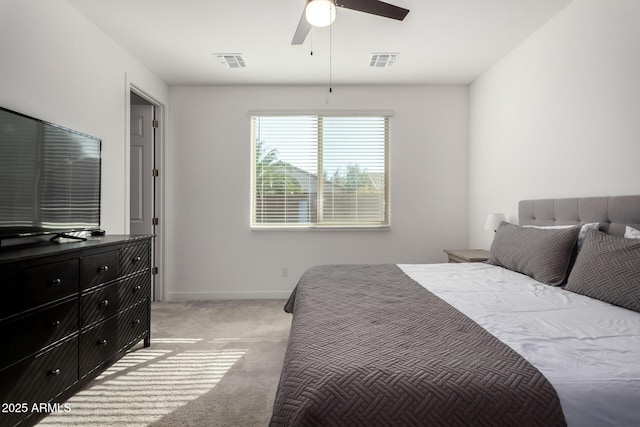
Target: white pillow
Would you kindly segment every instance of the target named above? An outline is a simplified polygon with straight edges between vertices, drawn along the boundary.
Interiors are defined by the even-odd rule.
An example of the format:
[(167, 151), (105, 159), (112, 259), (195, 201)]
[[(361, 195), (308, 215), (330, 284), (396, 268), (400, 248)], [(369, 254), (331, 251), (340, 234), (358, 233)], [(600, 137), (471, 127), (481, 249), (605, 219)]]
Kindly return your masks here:
[(626, 238), (635, 239), (640, 239), (640, 230), (638, 230), (628, 226), (626, 226), (624, 237)]
[(587, 231), (590, 230), (594, 230), (599, 231), (599, 223), (588, 223), (582, 225), (578, 238), (577, 247), (577, 249), (578, 253), (581, 249), (586, 236)]
[[(576, 249), (578, 253), (581, 250), (587, 231), (591, 229), (598, 231), (599, 229), (599, 223), (588, 223), (582, 225), (579, 234)], [(527, 227), (543, 229), (564, 229), (578, 226), (576, 225), (564, 225), (544, 226), (526, 225), (523, 227)], [(640, 238), (640, 231), (639, 234), (637, 238)], [(627, 227), (628, 230), (631, 227)]]

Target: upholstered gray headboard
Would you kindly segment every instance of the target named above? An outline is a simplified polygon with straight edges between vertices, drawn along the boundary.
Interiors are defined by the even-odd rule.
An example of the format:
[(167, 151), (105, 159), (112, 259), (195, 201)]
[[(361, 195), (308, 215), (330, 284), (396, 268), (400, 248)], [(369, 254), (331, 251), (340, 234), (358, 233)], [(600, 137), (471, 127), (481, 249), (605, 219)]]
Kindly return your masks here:
[(640, 195), (633, 195), (629, 196), (594, 197), (576, 198), (524, 200), (519, 202), (519, 225), (568, 225), (598, 222), (602, 231), (615, 235), (624, 235), (626, 225), (640, 229)]

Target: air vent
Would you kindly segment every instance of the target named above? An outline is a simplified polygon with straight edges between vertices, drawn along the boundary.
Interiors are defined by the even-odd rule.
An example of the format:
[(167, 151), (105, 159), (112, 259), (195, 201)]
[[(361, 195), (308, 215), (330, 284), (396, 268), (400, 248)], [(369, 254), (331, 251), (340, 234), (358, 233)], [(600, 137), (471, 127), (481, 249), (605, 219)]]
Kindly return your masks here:
[(229, 68), (246, 68), (246, 63), (244, 59), (241, 54), (233, 53), (228, 53), (230, 54), (224, 53), (226, 54), (215, 54), (220, 61)]
[(383, 68), (392, 66), (396, 60), (398, 55), (397, 53), (372, 53), (371, 55), (370, 62), (369, 66), (375, 68)]

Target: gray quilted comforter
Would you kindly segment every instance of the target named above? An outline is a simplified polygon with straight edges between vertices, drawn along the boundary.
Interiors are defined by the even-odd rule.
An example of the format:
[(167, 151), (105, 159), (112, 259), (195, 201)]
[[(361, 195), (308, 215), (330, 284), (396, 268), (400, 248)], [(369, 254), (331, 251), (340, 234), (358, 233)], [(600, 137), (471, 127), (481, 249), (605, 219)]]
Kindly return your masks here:
[(524, 359), (463, 314), (416, 283), (394, 265), (342, 265), (313, 267), (304, 273), (284, 309), (293, 313), (292, 328), (270, 426), (566, 426), (556, 391), (542, 374)]

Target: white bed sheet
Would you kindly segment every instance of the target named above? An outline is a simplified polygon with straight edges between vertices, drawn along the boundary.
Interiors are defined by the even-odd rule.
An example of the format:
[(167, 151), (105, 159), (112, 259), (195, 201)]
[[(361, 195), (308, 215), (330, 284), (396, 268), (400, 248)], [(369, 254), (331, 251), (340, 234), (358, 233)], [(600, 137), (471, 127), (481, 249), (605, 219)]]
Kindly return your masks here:
[(568, 427), (640, 426), (640, 313), (625, 309), (538, 282), (529, 277), (503, 268), (481, 263), (464, 264), (443, 264), (397, 265), (410, 277), (427, 289), (455, 307), (521, 355), (545, 375), (557, 391)]

